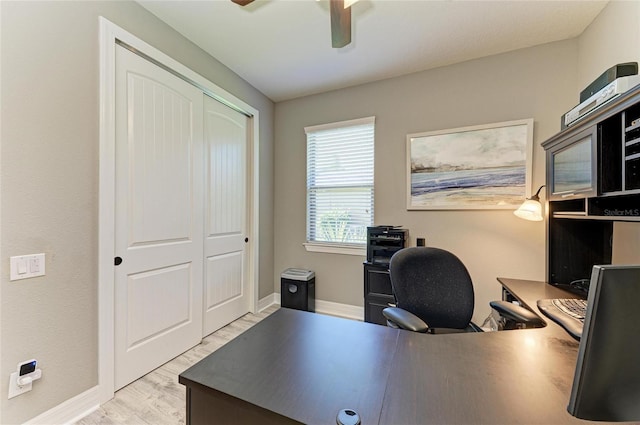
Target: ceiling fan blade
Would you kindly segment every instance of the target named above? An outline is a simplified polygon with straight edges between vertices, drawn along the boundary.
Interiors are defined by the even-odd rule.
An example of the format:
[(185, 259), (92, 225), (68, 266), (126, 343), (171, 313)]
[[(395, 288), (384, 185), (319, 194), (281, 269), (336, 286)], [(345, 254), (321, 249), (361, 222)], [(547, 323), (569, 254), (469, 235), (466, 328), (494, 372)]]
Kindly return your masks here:
[(351, 7), (344, 8), (344, 0), (330, 0), (331, 31), (332, 41), (332, 48), (340, 48), (348, 45), (351, 41)]
[(249, 4), (255, 0), (231, 0), (232, 2), (241, 6), (245, 6)]

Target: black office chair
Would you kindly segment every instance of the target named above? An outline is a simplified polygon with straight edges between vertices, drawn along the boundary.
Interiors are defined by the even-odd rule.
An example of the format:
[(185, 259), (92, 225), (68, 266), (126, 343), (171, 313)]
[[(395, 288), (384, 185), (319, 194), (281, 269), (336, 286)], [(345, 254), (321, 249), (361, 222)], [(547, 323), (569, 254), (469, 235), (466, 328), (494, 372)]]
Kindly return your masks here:
[(409, 247), (396, 252), (391, 259), (389, 267), (391, 282), (396, 301), (396, 307), (384, 308), (383, 313), (389, 326), (423, 333), (482, 332), (481, 328), (471, 322), (474, 308), (474, 291), (471, 278), (465, 266), (454, 254), (442, 249), (430, 247)]
[[(471, 321), (474, 308), (474, 292), (471, 278), (465, 266), (454, 254), (442, 249), (430, 247), (413, 247), (400, 250), (391, 259), (389, 268), (392, 287), (397, 302), (396, 307), (390, 307), (383, 310), (388, 326), (423, 333), (481, 332), (483, 330)], [(501, 322), (501, 330), (542, 327), (545, 323), (536, 314), (521, 306), (505, 301), (492, 301), (489, 305), (499, 313)]]

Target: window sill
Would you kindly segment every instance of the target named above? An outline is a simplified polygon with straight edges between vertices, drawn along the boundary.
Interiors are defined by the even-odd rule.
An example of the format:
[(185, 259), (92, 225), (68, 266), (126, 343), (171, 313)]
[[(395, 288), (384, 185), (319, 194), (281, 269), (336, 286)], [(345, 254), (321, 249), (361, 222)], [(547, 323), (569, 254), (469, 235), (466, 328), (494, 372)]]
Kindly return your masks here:
[(363, 256), (366, 257), (366, 248), (359, 246), (342, 245), (330, 244), (324, 244), (318, 243), (308, 242), (303, 244), (308, 252), (316, 252), (349, 255)]

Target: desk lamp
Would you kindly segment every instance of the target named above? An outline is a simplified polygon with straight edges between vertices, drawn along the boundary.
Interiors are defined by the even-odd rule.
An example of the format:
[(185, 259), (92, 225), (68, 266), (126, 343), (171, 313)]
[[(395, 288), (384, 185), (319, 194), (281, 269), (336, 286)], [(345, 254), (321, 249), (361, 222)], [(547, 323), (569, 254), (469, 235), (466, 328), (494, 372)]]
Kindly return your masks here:
[(519, 208), (514, 211), (515, 215), (520, 218), (532, 221), (543, 221), (542, 212), (542, 206), (540, 202), (539, 194), (541, 190), (546, 185), (542, 185), (537, 191), (531, 198), (527, 198)]

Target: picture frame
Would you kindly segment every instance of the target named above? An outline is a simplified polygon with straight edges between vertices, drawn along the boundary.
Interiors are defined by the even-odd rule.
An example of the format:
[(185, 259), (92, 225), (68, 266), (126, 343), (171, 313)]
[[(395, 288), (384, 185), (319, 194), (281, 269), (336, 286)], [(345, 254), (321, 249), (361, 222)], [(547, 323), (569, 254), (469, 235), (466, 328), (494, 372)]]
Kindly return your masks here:
[(533, 119), (518, 120), (452, 129), (411, 134), (407, 134), (407, 210), (433, 210), (516, 209), (531, 193), (533, 145)]

